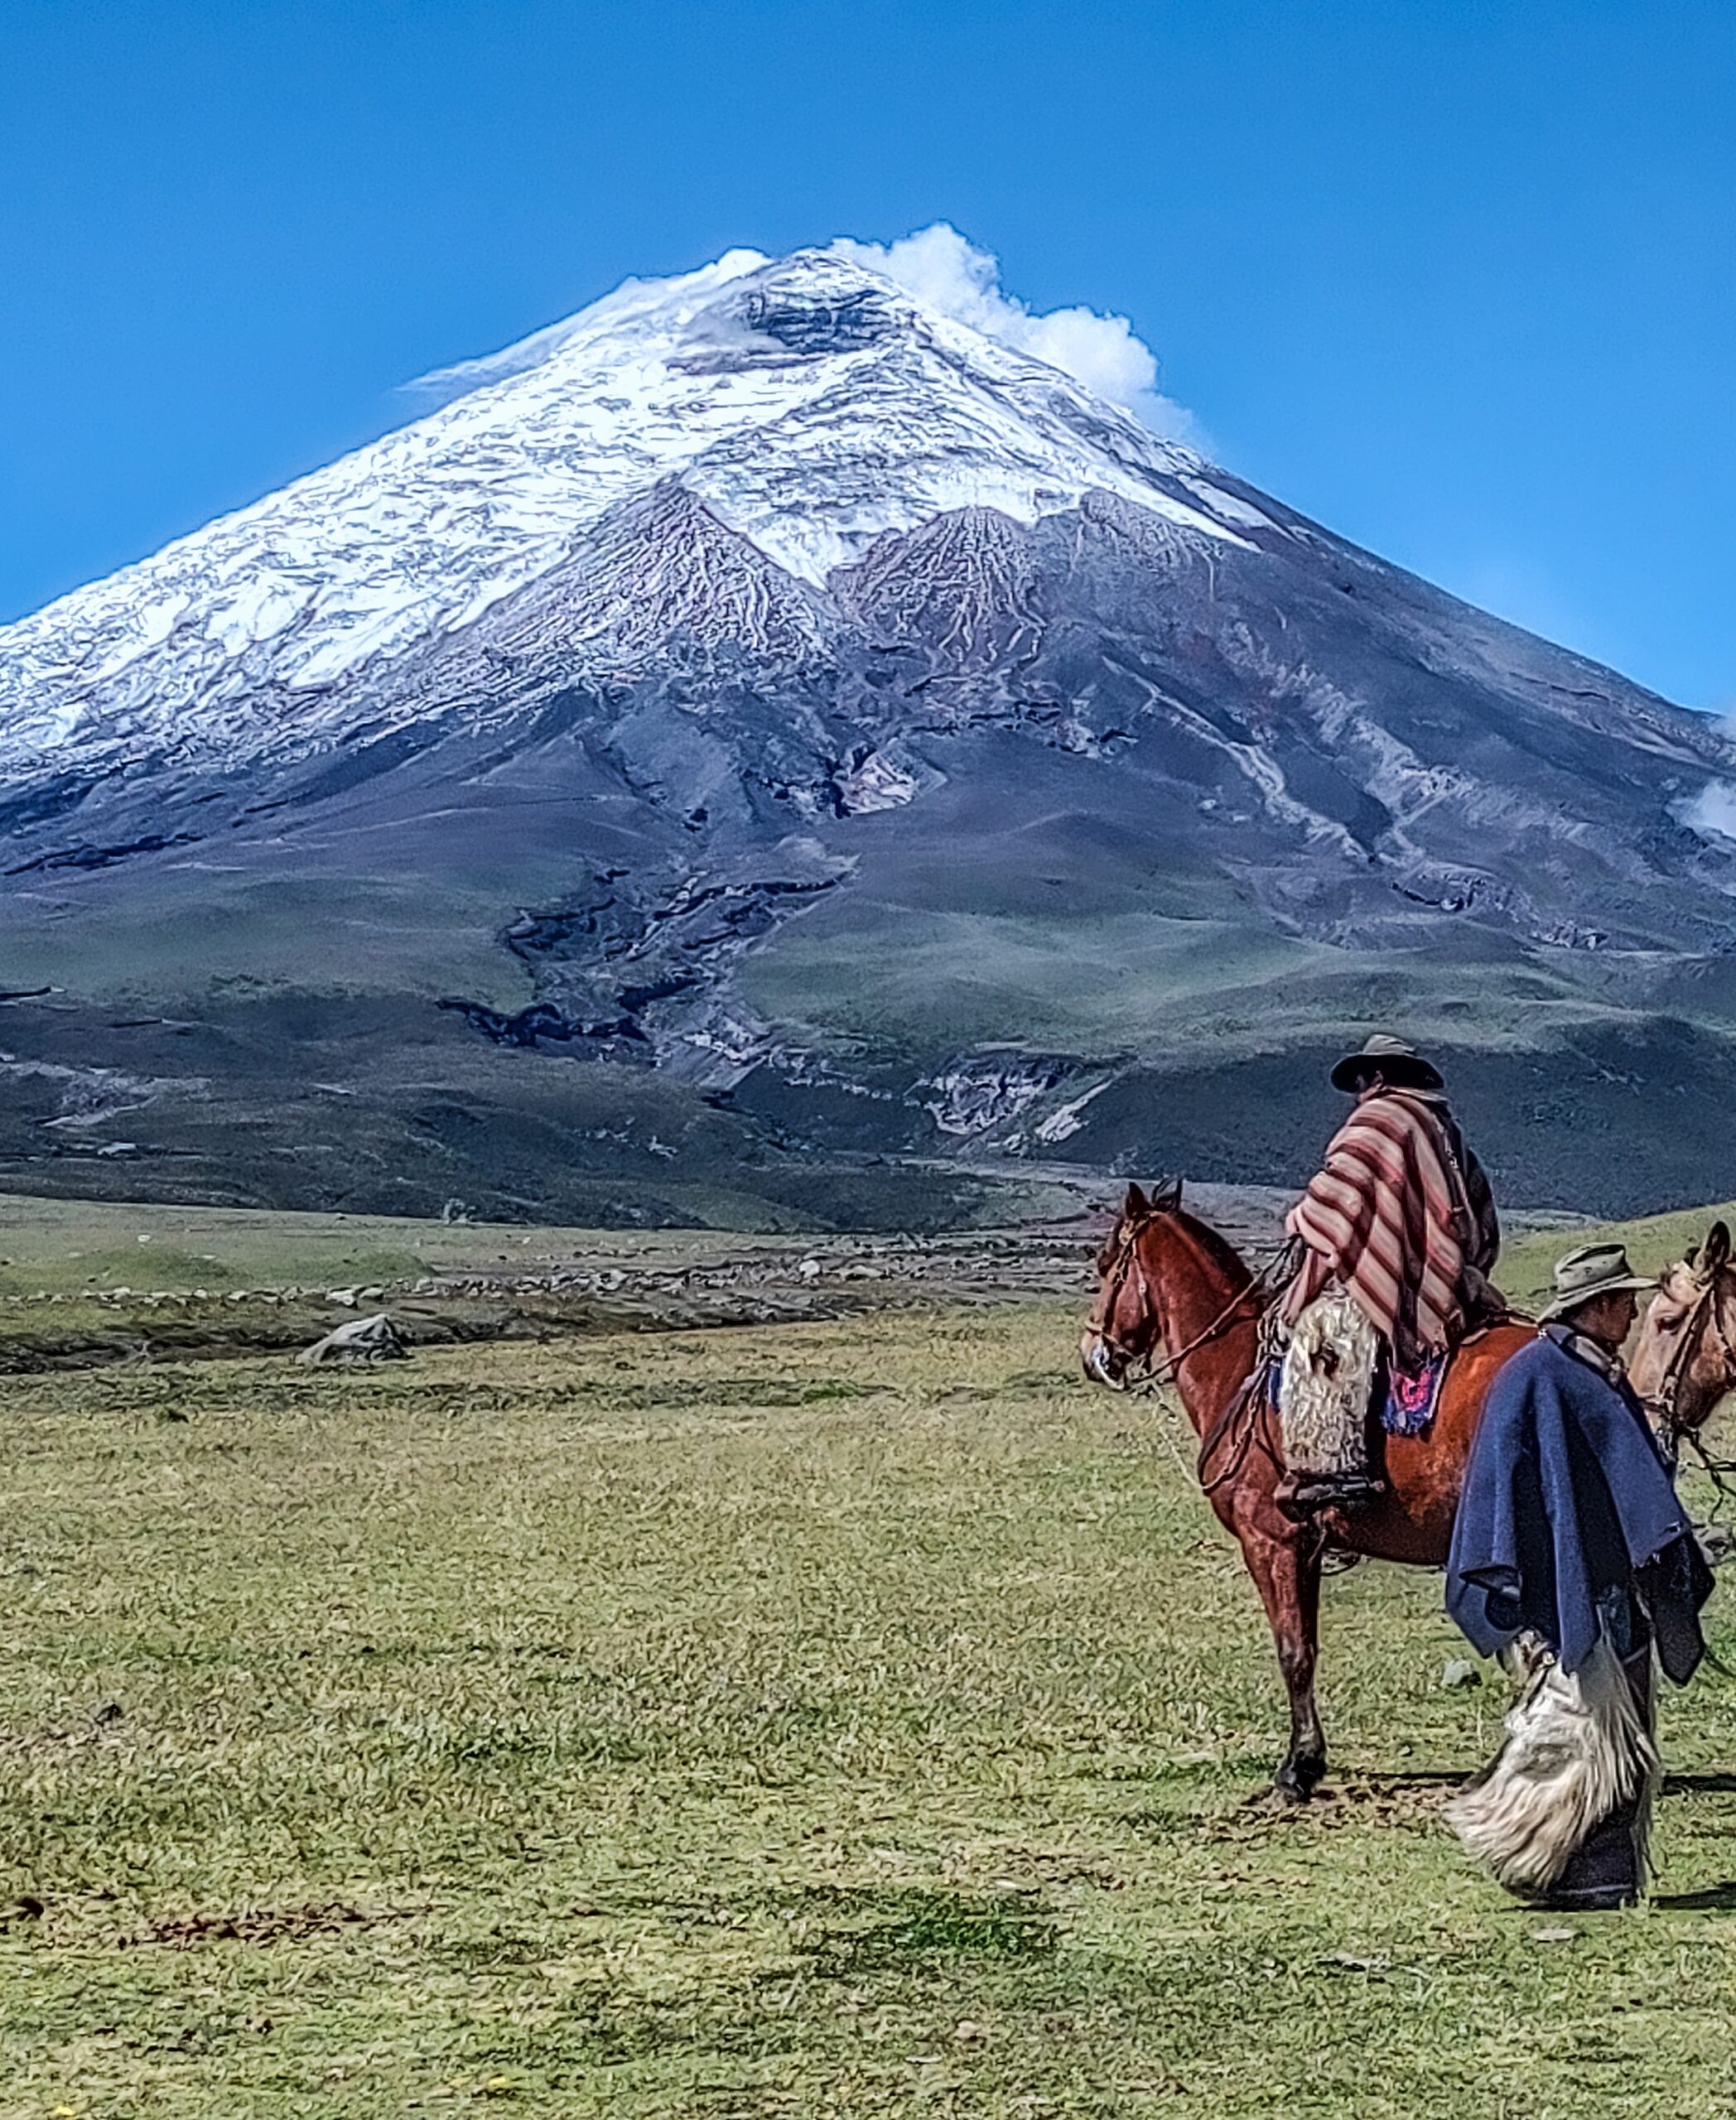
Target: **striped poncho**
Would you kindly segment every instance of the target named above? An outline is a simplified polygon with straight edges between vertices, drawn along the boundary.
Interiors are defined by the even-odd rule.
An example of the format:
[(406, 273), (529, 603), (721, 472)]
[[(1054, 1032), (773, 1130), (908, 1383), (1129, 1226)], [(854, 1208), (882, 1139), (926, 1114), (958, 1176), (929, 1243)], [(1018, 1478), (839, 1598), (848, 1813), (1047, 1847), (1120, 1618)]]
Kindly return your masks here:
[(1499, 1228), (1487, 1178), (1462, 1141), (1444, 1099), (1423, 1091), (1384, 1089), (1359, 1103), (1329, 1146), (1324, 1164), (1286, 1221), (1289, 1232), (1306, 1247), (1304, 1265), (1290, 1291), (1286, 1313), (1292, 1321), (1333, 1280), (1344, 1287), (1386, 1337), (1401, 1368), (1412, 1370), (1454, 1344), (1485, 1299), (1483, 1281), (1499, 1250)]

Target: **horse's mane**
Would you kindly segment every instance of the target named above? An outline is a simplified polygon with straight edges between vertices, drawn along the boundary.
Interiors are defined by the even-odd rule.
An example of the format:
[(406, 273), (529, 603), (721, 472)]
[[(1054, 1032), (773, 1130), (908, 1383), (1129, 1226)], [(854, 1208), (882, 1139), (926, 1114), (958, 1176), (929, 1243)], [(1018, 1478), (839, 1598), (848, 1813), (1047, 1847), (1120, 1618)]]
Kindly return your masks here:
[(1225, 1237), (1212, 1226), (1174, 1201), (1155, 1202), (1145, 1214), (1135, 1217), (1131, 1226), (1126, 1213), (1120, 1215), (1096, 1262), (1100, 1273), (1107, 1273), (1118, 1248), (1131, 1236), (1136, 1240), (1145, 1229), (1165, 1221), (1178, 1226), (1208, 1265), (1218, 1271), (1237, 1289), (1250, 1284), (1255, 1277), (1247, 1265)]
[(1253, 1273), (1235, 1248), (1216, 1228), (1179, 1204), (1156, 1209), (1154, 1218), (1169, 1218), (1182, 1226), (1213, 1265), (1238, 1287), (1248, 1284), (1254, 1278)]

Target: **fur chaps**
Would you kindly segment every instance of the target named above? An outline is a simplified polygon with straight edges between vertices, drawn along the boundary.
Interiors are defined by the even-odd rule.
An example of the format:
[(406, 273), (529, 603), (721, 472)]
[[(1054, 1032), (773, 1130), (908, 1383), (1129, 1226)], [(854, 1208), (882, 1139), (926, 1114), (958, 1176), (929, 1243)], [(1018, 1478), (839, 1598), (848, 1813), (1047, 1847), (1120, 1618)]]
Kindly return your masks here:
[(1625, 1808), (1637, 1807), (1634, 1828), (1642, 1875), (1659, 1760), (1649, 1715), (1643, 1715), (1619, 1660), (1601, 1637), (1582, 1670), (1570, 1676), (1546, 1651), (1531, 1657), (1530, 1681), (1505, 1720), (1506, 1740), (1494, 1760), (1446, 1806), (1446, 1817), (1469, 1855), (1488, 1867), (1502, 1886), (1521, 1896), (1546, 1892), (1560, 1879), (1570, 1860), (1603, 1823)]
[(1285, 1464), (1293, 1474), (1325, 1476), (1363, 1474), (1367, 1467), (1367, 1430), (1380, 1350), (1379, 1335), (1353, 1298), (1334, 1286), (1305, 1306), (1295, 1323), (1282, 1366), (1278, 1408)]

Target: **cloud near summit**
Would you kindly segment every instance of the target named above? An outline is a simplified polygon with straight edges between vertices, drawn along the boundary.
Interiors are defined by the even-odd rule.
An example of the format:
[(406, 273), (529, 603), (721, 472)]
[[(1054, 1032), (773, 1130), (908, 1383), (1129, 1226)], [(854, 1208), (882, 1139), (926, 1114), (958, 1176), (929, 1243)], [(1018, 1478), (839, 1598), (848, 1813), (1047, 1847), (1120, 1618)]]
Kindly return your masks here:
[(1079, 306), (1039, 314), (1001, 288), (998, 258), (975, 245), (948, 223), (939, 222), (887, 244), (838, 237), (829, 247), (834, 253), (891, 278), (918, 300), (985, 335), (1066, 372), (1096, 394), (1133, 412), (1144, 423), (1165, 436), (1187, 439), (1194, 431), (1190, 414), (1159, 392), (1157, 358), (1124, 317)]
[[(1039, 313), (1001, 287), (999, 260), (943, 221), (886, 243), (839, 236), (826, 247), (835, 254), (886, 276), (930, 308), (1068, 373), (1095, 394), (1128, 410), (1154, 431), (1169, 437), (1198, 442), (1198, 427), (1187, 410), (1159, 393), (1157, 358), (1124, 317), (1078, 306)], [(402, 387), (428, 408), (532, 369), (558, 353), (585, 326), (617, 308), (655, 298), (658, 291), (702, 276), (684, 274), (677, 280), (629, 280), (600, 301), (492, 354), (435, 370)], [(719, 285), (770, 262), (760, 252), (737, 249), (702, 271)]]

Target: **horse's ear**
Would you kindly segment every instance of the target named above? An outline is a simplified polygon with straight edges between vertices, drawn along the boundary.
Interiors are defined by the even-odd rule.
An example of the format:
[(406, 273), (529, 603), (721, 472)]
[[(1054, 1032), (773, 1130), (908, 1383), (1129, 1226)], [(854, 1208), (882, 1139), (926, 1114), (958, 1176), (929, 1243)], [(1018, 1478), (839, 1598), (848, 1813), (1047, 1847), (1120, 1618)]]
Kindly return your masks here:
[(1728, 1226), (1721, 1220), (1713, 1225), (1700, 1252), (1697, 1270), (1702, 1278), (1709, 1279), (1729, 1262), (1731, 1251), (1731, 1236)]
[(1136, 1183), (1131, 1183), (1124, 1201), (1122, 1212), (1124, 1219), (1130, 1222), (1144, 1219), (1150, 1212), (1150, 1205), (1140, 1187)]
[(1182, 1200), (1183, 1180), (1178, 1176), (1165, 1178), (1160, 1183), (1153, 1198), (1152, 1205), (1155, 1210), (1171, 1212), (1179, 1208)]

